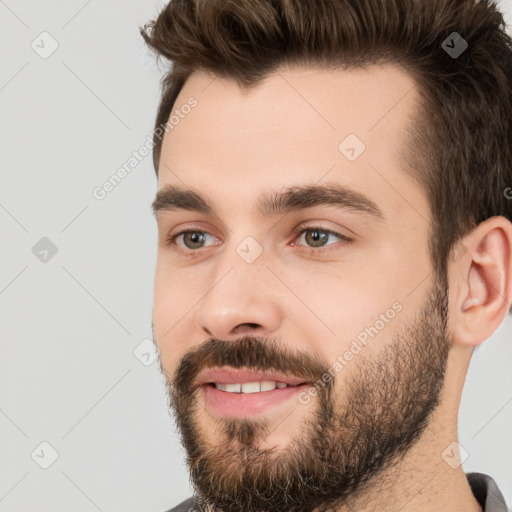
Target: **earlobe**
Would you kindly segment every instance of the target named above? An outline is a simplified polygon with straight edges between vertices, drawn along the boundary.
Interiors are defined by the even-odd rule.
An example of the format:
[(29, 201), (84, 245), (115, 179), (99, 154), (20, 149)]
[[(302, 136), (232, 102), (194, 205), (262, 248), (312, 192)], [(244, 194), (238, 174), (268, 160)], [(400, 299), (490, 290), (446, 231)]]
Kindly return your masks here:
[(452, 268), (449, 273), (455, 281), (453, 288), (457, 293), (450, 314), (453, 343), (469, 346), (475, 346), (489, 338), (501, 324), (509, 311), (512, 298), (512, 223), (503, 217), (492, 217), (478, 225), (463, 241), (467, 250), (463, 258), (451, 264)]

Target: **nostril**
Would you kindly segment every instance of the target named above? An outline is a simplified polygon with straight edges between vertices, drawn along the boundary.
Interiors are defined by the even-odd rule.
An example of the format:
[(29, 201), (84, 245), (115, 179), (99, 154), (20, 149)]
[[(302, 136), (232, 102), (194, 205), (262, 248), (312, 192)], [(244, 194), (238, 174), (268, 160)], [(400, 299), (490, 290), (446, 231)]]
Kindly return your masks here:
[(239, 324), (234, 328), (233, 333), (242, 333), (247, 331), (248, 330), (252, 330), (263, 327), (261, 325), (261, 324), (256, 323), (252, 323), (246, 322), (247, 323), (243, 323)]

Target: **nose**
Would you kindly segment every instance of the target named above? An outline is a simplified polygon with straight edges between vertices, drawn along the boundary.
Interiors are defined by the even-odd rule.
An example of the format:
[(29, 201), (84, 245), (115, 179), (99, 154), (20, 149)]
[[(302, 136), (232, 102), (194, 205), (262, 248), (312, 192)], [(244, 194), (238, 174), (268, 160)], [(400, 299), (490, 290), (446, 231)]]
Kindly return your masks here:
[(196, 321), (205, 334), (216, 339), (227, 340), (238, 338), (244, 335), (260, 336), (264, 337), (274, 335), (281, 325), (283, 300), (278, 297), (276, 278), (266, 265), (263, 255), (252, 263), (246, 263), (233, 251), (232, 255), (224, 260), (217, 268), (212, 281), (208, 283), (208, 290), (196, 309)]

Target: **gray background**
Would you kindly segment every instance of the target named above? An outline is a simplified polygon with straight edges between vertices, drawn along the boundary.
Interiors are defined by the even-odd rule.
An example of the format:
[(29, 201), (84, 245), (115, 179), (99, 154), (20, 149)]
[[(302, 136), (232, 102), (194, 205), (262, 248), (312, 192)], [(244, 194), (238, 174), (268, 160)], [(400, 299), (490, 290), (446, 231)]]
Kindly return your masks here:
[[(156, 224), (149, 209), (157, 186), (150, 155), (101, 201), (92, 195), (145, 141), (151, 132), (158, 102), (160, 70), (145, 48), (137, 28), (156, 15), (165, 2), (161, 0), (55, 1), (0, 0), (0, 128), (1, 152), (0, 219), (3, 239), (0, 272), (1, 343), (0, 372), (0, 512), (163, 511), (192, 494), (182, 452), (169, 412), (163, 378), (146, 347), (150, 345), (153, 274), (156, 256)], [(508, 318), (495, 335), (475, 352), (463, 396), (460, 417), (460, 443), (469, 454), (463, 469), (491, 474), (512, 505), (512, 342), (512, 321)], [(512, 5), (508, 1), (501, 4), (511, 20)], [(55, 40), (59, 46), (51, 56), (45, 55)], [(58, 249), (54, 255), (49, 244), (45, 237)]]

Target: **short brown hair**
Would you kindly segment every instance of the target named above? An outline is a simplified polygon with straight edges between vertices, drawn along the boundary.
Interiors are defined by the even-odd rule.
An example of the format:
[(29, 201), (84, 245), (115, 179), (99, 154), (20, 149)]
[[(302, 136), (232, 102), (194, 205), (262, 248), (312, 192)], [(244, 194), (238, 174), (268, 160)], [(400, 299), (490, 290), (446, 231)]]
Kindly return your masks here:
[[(175, 101), (187, 78), (193, 71), (201, 70), (235, 80), (240, 87), (253, 87), (279, 66), (296, 64), (349, 69), (376, 63), (398, 64), (416, 80), (421, 99), (401, 152), (405, 168), (425, 190), (433, 218), (429, 243), (432, 261), (438, 275), (445, 276), (449, 256), (457, 257), (456, 242), (481, 222), (492, 216), (503, 216), (512, 222), (512, 200), (507, 192), (512, 186), (512, 43), (502, 15), (493, 0), (171, 0), (155, 20), (146, 24), (140, 31), (147, 44), (160, 56), (172, 61), (173, 66), (162, 80), (162, 96), (154, 127), (162, 126), (167, 122)], [(447, 50), (454, 45), (454, 31), (469, 45), (460, 55), (455, 56)], [(162, 142), (161, 137), (154, 137), (153, 161), (157, 175)]]

